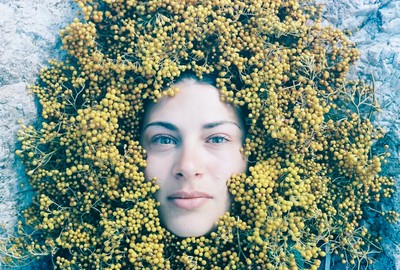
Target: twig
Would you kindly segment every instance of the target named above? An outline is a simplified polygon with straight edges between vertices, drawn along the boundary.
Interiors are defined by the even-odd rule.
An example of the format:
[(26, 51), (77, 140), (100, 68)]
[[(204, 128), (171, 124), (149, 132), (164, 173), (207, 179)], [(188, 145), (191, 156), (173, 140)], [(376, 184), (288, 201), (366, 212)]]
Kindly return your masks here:
[(330, 246), (328, 242), (325, 246), (325, 251), (326, 255), (325, 260), (325, 268), (323, 269), (327, 270), (330, 270), (330, 265), (331, 257)]

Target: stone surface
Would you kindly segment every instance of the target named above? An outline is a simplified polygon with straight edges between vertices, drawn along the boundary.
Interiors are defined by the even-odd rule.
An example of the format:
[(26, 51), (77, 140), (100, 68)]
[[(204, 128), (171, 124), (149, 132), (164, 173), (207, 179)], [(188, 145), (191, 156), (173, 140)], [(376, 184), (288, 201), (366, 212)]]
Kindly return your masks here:
[(70, 0), (66, 1), (60, 0), (0, 0), (0, 60), (0, 85), (6, 85), (18, 82), (26, 82), (30, 83), (34, 82), (40, 67), (46, 64), (48, 60), (61, 54), (59, 50), (54, 50), (60, 43), (58, 32), (71, 21), (75, 14), (75, 4)]
[[(23, 118), (25, 123), (33, 123), (38, 114), (33, 98), (27, 93), (26, 86), (35, 82), (40, 68), (45, 65), (49, 59), (61, 57), (59, 30), (70, 22), (76, 13), (76, 7), (72, 0), (0, 0), (0, 192), (0, 223), (8, 230), (12, 230), (17, 217), (17, 209), (28, 202), (29, 192), (19, 187), (20, 182), (24, 182), (23, 169), (13, 155), (17, 143), (16, 136), (19, 127), (18, 120)], [(352, 71), (352, 77), (373, 78), (378, 93), (377, 98), (382, 108), (382, 113), (374, 120), (387, 130), (386, 143), (390, 145), (392, 155), (384, 171), (395, 178), (400, 190), (400, 116), (400, 0), (318, 0), (317, 2), (325, 4), (324, 13), (325, 22), (341, 29), (348, 29), (353, 33), (352, 40), (357, 43), (361, 56), (359, 63)], [(382, 225), (383, 245), (384, 252), (371, 268), (375, 270), (385, 270), (400, 269), (400, 222), (392, 225)], [(384, 206), (387, 210), (393, 209), (400, 212), (400, 192), (396, 192), (393, 200)], [(45, 269), (37, 265), (26, 269)]]
[(14, 154), (16, 143), (16, 136), (20, 127), (19, 120), (30, 123), (36, 118), (36, 109), (34, 106), (33, 97), (27, 93), (26, 86), (23, 82), (0, 87), (0, 128), (1, 132), (0, 149), (0, 207), (1, 219), (4, 219), (4, 226), (8, 229), (12, 228), (16, 219), (15, 204), (20, 201), (17, 195), (20, 191), (17, 184), (24, 175), (22, 168), (14, 158)]
[[(27, 124), (33, 124), (37, 116), (37, 110), (33, 97), (27, 92), (27, 84), (33, 84), (37, 78), (40, 68), (46, 65), (47, 61), (53, 58), (60, 58), (63, 54), (59, 48), (60, 46), (59, 30), (71, 22), (77, 10), (72, 0), (0, 0), (0, 139), (0, 238), (14, 229), (17, 218), (18, 209), (24, 208), (29, 202), (31, 193), (28, 186), (21, 188), (21, 184), (26, 182), (24, 170), (14, 154), (17, 144), (16, 134), (20, 128), (19, 120)], [(24, 269), (48, 269), (37, 264), (25, 267)], [(0, 269), (6, 269), (6, 267), (0, 264)]]

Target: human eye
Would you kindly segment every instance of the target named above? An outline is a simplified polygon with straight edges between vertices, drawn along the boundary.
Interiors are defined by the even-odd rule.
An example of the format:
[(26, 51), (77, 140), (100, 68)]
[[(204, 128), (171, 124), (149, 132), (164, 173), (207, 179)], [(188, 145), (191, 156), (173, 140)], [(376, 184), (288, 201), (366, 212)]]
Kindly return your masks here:
[(225, 143), (230, 141), (226, 136), (220, 135), (213, 135), (209, 137), (208, 137), (206, 142), (214, 144), (220, 144)]
[(170, 135), (160, 134), (161, 135), (156, 135), (151, 138), (151, 143), (155, 145), (166, 145), (164, 146), (171, 145), (175, 145), (177, 144), (177, 140), (171, 136)]

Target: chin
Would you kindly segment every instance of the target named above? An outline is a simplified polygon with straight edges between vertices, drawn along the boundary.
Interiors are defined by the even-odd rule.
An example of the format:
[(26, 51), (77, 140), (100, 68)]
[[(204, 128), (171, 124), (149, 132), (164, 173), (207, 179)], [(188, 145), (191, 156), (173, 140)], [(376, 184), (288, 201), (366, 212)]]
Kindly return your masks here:
[(182, 228), (184, 229), (180, 229), (170, 230), (173, 234), (179, 237), (185, 238), (188, 237), (198, 237), (203, 236), (209, 233), (212, 230), (192, 230), (194, 229)]
[(204, 226), (199, 226), (200, 224), (191, 222), (192, 223), (185, 223), (188, 225), (182, 226), (182, 223), (178, 224), (170, 224), (170, 226), (167, 225), (166, 227), (170, 232), (179, 237), (198, 237), (203, 236), (208, 234), (215, 229), (215, 225), (213, 224), (201, 224)]

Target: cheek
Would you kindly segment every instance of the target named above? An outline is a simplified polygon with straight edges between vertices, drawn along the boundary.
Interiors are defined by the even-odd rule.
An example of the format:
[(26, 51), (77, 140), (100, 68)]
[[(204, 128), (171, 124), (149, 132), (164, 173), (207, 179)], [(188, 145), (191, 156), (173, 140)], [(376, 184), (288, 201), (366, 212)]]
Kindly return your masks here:
[(248, 162), (246, 157), (244, 157), (241, 153), (241, 158), (239, 163), (239, 167), (238, 167), (239, 169), (237, 173), (242, 173), (247, 171), (248, 166)]
[(171, 177), (170, 178), (171, 173), (172, 159), (168, 157), (160, 157), (156, 155), (148, 155), (146, 159), (147, 165), (144, 169), (143, 172), (146, 180), (149, 181), (152, 179), (157, 178), (156, 183), (160, 188), (157, 193), (158, 194), (163, 191), (169, 186)]
[(209, 171), (216, 184), (222, 188), (226, 188), (227, 186), (226, 184), (233, 174), (238, 174), (245, 173), (247, 169), (247, 162), (241, 159), (242, 160), (235, 160), (235, 162), (217, 163), (211, 167), (214, 167)]
[(242, 173), (247, 171), (248, 165), (248, 160), (246, 156), (242, 153), (240, 149), (243, 147), (241, 144), (238, 152), (237, 163), (237, 169), (236, 173)]
[(240, 149), (236, 151), (231, 153), (227, 156), (225, 160), (224, 165), (217, 166), (218, 169), (225, 172), (223, 174), (228, 175), (228, 179), (232, 174), (237, 174), (241, 173), (246, 172), (248, 164), (247, 159), (240, 153)]
[(157, 201), (160, 201), (162, 197), (162, 193), (164, 192), (167, 185), (163, 179), (166, 179), (166, 162), (160, 161), (156, 158), (151, 156), (147, 156), (146, 163), (147, 161), (147, 166), (145, 167), (143, 171), (146, 181), (150, 181), (152, 179), (157, 178), (156, 183), (159, 187), (160, 189), (155, 193), (155, 197)]
[(148, 155), (146, 159), (147, 165), (144, 169), (144, 175), (147, 181), (148, 180), (152, 179), (155, 177), (159, 178), (163, 176), (163, 172), (165, 169), (166, 163), (164, 162), (160, 162), (157, 157), (151, 156), (153, 155)]

